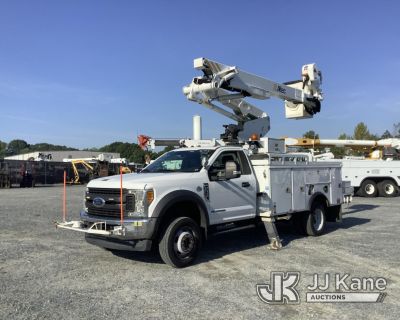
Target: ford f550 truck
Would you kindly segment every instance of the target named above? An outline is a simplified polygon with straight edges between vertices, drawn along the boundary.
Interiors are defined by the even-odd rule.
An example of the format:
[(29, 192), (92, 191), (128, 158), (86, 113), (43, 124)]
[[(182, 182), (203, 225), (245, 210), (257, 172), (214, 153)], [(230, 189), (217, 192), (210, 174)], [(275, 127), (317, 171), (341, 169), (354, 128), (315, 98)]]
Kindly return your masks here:
[[(179, 148), (164, 154), (137, 174), (122, 175), (92, 180), (87, 186), (84, 209), (81, 213), (80, 220), (58, 223), (57, 227), (84, 232), (89, 243), (113, 250), (145, 251), (156, 245), (164, 262), (175, 267), (183, 267), (191, 263), (197, 255), (202, 243), (210, 234), (263, 223), (273, 249), (281, 249), (281, 242), (275, 227), (275, 221), (281, 219), (292, 220), (297, 227), (307, 235), (316, 236), (323, 234), (327, 221), (341, 221), (341, 204), (347, 200), (345, 186), (341, 178), (341, 168), (339, 163), (313, 161), (311, 156), (305, 153), (286, 153), (284, 140), (272, 139), (265, 137), (269, 129), (269, 118), (265, 113), (244, 101), (244, 97), (250, 96), (263, 99), (274, 95), (286, 101), (286, 113), (289, 118), (307, 118), (319, 111), (321, 96), (319, 87), (320, 75), (314, 64), (303, 66), (303, 78), (300, 83), (280, 84), (246, 73), (235, 67), (229, 67), (203, 58), (195, 60), (195, 67), (204, 72), (204, 77), (194, 78), (192, 83), (183, 90), (189, 99), (200, 103), (237, 121), (238, 125), (228, 125), (219, 139), (205, 140), (180, 140)], [(229, 112), (214, 104), (218, 102), (234, 111)]]

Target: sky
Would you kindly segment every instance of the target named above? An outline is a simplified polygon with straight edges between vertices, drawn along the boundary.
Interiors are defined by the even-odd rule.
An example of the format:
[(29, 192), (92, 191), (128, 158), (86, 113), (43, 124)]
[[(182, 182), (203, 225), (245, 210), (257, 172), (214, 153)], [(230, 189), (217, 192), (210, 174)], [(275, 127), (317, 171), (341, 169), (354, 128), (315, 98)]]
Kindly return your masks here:
[(299, 79), (302, 64), (315, 62), (323, 74), (324, 99), (321, 112), (310, 120), (291, 120), (284, 117), (284, 102), (278, 99), (248, 101), (269, 113), (271, 120), (270, 137), (298, 137), (311, 128), (324, 138), (335, 138), (341, 133), (351, 134), (357, 122), (365, 122), (372, 133), (381, 134), (400, 120), (400, 1), (235, 1), (151, 1), (73, 0), (41, 1), (0, 0), (0, 140), (8, 142), (18, 138), (32, 144), (44, 142), (80, 148), (97, 147), (116, 141), (137, 143), (137, 134), (144, 134), (157, 138), (183, 138), (192, 136), (192, 116), (198, 114), (202, 116), (204, 138), (218, 137), (222, 130), (222, 125), (233, 121), (187, 100), (182, 92), (182, 87), (201, 74), (193, 69), (193, 58), (204, 57), (280, 82)]

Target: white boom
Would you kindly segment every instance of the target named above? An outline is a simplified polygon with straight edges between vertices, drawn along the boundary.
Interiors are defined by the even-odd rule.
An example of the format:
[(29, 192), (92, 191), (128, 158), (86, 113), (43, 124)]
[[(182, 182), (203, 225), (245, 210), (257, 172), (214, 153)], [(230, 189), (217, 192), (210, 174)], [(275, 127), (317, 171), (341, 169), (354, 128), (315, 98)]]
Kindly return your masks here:
[(385, 139), (377, 140), (351, 140), (329, 139), (320, 139), (298, 138), (286, 138), (284, 143), (288, 146), (302, 146), (306, 147), (323, 146), (349, 147), (365, 147), (376, 148), (391, 147), (400, 150), (400, 139), (394, 138)]
[[(270, 129), (270, 123), (268, 115), (263, 111), (244, 100), (247, 96), (257, 99), (267, 99), (272, 96), (285, 100), (286, 117), (296, 119), (310, 118), (320, 110), (323, 98), (320, 86), (322, 77), (315, 64), (307, 64), (302, 67), (302, 80), (294, 81), (287, 83), (279, 83), (245, 72), (234, 66), (229, 66), (203, 58), (194, 59), (194, 68), (204, 73), (203, 77), (195, 77), (190, 84), (182, 89), (188, 100), (197, 102), (212, 110), (238, 122), (238, 137), (243, 140), (247, 140), (254, 132), (263, 138)], [(215, 103), (219, 103), (232, 110), (226, 110)]]
[(113, 155), (108, 153), (102, 153), (95, 157), (83, 158), (65, 158), (64, 157), (63, 162), (70, 162), (78, 160), (80, 160), (88, 162), (92, 162), (103, 161), (113, 163), (119, 163), (123, 164), (128, 163), (127, 159), (125, 158), (113, 158)]

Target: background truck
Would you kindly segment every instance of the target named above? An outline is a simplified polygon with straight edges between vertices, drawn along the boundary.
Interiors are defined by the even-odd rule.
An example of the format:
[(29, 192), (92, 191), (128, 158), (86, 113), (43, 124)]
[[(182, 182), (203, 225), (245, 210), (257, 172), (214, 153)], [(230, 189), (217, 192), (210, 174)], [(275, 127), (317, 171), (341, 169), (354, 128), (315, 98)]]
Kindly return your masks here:
[[(341, 204), (349, 199), (341, 175), (341, 164), (333, 162), (316, 162), (306, 153), (286, 153), (284, 141), (265, 137), (270, 127), (269, 118), (264, 112), (243, 100), (248, 96), (260, 99), (276, 96), (285, 100), (287, 118), (307, 118), (320, 111), (321, 92), (319, 87), (321, 75), (314, 64), (303, 66), (302, 80), (285, 85), (274, 82), (210, 60), (201, 58), (194, 61), (195, 68), (202, 70), (205, 76), (192, 79), (192, 83), (183, 89), (188, 99), (198, 102), (217, 112), (236, 120), (237, 124), (227, 125), (220, 139), (202, 140), (197, 133), (194, 140), (184, 139), (179, 141), (180, 147), (163, 155), (147, 166), (139, 173), (96, 179), (88, 184), (85, 197), (85, 206), (79, 221), (64, 221), (56, 224), (61, 228), (84, 232), (89, 243), (113, 250), (128, 250), (145, 251), (156, 245), (164, 262), (175, 267), (184, 267), (195, 259), (203, 241), (211, 234), (251, 226), (262, 222), (266, 229), (272, 249), (280, 249), (282, 245), (275, 226), (277, 219), (292, 220), (299, 230), (308, 235), (317, 236), (323, 233), (327, 221), (341, 221)], [(234, 112), (230, 112), (215, 104), (220, 103)]]
[[(321, 161), (335, 161), (341, 163), (342, 167), (342, 179), (350, 182), (351, 185), (357, 195), (367, 197), (374, 197), (378, 196), (387, 197), (399, 196), (400, 180), (400, 160), (398, 160), (400, 147), (400, 139), (393, 138), (378, 140), (346, 140), (324, 139), (290, 138), (286, 138), (285, 142), (287, 146), (305, 147), (310, 149), (316, 160)], [(365, 152), (366, 156), (357, 157), (347, 156), (342, 159), (334, 159), (334, 155), (330, 152), (318, 154), (314, 153), (315, 148), (323, 147), (344, 147), (361, 150)]]
[[(96, 157), (88, 158), (73, 158), (75, 159), (67, 158), (63, 159), (64, 163), (65, 162), (71, 163), (73, 174), (73, 176), (68, 178), (69, 183), (74, 184), (79, 184), (86, 183), (91, 180), (95, 178), (118, 174), (121, 169), (123, 173), (132, 173), (134, 170), (132, 166), (130, 167), (128, 162), (126, 158), (113, 158), (111, 154), (103, 153)], [(79, 172), (79, 168), (84, 169)]]
[(1, 159), (0, 160), (0, 188), (10, 188), (11, 186), (11, 181), (10, 172), (9, 168), (8, 163)]

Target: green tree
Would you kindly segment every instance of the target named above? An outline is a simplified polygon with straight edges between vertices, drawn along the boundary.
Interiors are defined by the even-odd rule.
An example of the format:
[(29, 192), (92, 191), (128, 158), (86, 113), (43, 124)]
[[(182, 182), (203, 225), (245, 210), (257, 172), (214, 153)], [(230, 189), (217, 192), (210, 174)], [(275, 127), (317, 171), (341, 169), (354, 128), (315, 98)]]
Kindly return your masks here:
[(29, 152), (29, 145), (26, 141), (18, 139), (17, 139), (10, 141), (8, 145), (8, 151), (10, 155), (20, 154), (21, 153), (25, 152)]
[(380, 136), (376, 134), (370, 134), (369, 139), (370, 140), (379, 140), (380, 138)]
[(77, 149), (68, 147), (64, 145), (55, 145), (47, 143), (39, 143), (31, 145), (29, 147), (30, 152), (41, 151), (75, 151), (79, 149)]
[(393, 137), (396, 138), (400, 138), (400, 122), (393, 124)]
[(319, 135), (313, 130), (310, 130), (308, 131), (303, 134), (303, 138), (314, 139), (319, 139)]
[(390, 130), (386, 130), (381, 136), (381, 137), (379, 138), (384, 139), (392, 138), (392, 134), (388, 131)]
[(81, 150), (86, 151), (95, 151), (95, 152), (99, 151), (99, 148), (95, 147), (90, 147), (92, 148), (85, 148)]
[(140, 148), (137, 144), (135, 144), (124, 142), (114, 142), (110, 144), (105, 146), (104, 146), (99, 149), (99, 151), (104, 152), (115, 152), (120, 153), (120, 154), (122, 158), (126, 158), (131, 162), (140, 163), (144, 163), (144, 161), (145, 151)]
[(371, 135), (366, 125), (362, 122), (361, 122), (357, 124), (354, 130), (353, 138), (356, 140), (369, 140), (371, 136)]
[(352, 139), (352, 137), (347, 135), (348, 134), (343, 133), (339, 135), (338, 139), (341, 140), (345, 140)]
[[(342, 158), (346, 155), (346, 151), (344, 147), (331, 147), (330, 151), (334, 154), (335, 158), (339, 158), (338, 159)], [(339, 135), (338, 139), (340, 140), (344, 140), (351, 139), (351, 137), (344, 133), (343, 133)]]
[(4, 158), (6, 154), (7, 147), (7, 143), (0, 140), (0, 158)]

